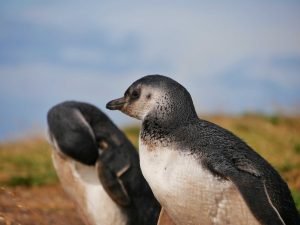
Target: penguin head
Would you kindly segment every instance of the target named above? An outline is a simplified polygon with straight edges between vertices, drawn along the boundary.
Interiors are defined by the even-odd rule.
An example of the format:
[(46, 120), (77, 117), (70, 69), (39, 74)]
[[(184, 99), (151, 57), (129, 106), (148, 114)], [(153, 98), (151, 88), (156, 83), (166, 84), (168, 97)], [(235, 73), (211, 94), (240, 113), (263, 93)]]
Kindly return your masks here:
[(123, 97), (111, 101), (105, 106), (109, 109), (114, 110), (119, 110), (128, 115), (132, 117), (136, 118), (143, 121), (146, 117), (153, 116), (157, 119), (162, 118), (170, 118), (174, 115), (179, 113), (183, 113), (186, 115), (196, 115), (196, 114), (191, 97), (187, 90), (180, 84), (172, 79), (168, 77), (160, 75), (148, 75), (134, 82), (126, 91)]
[(48, 112), (47, 119), (49, 131), (49, 141), (53, 146), (55, 150), (56, 150), (64, 156), (87, 165), (94, 165), (98, 159), (99, 155), (99, 152), (109, 149), (114, 149), (121, 145), (124, 138), (122, 133), (106, 115), (101, 110), (90, 104), (81, 102), (71, 101), (67, 101), (52, 107)]

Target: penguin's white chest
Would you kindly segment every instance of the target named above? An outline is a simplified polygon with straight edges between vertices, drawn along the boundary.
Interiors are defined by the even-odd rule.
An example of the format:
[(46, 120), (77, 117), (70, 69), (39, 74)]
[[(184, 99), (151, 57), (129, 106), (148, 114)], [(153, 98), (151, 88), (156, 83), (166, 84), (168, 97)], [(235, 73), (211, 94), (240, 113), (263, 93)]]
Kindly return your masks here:
[(87, 211), (90, 215), (91, 220), (94, 221), (94, 225), (100, 225), (104, 224), (113, 225), (125, 225), (127, 221), (126, 217), (119, 206), (114, 202), (106, 192), (101, 184), (97, 175), (95, 167), (86, 166), (80, 163), (76, 163), (74, 173), (76, 177), (82, 184), (85, 194), (85, 198), (87, 209)]
[(177, 225), (219, 225), (223, 224), (240, 225), (254, 225), (259, 224), (250, 211), (235, 186), (230, 181), (222, 180), (214, 176), (207, 170), (202, 167), (198, 161), (192, 156), (174, 149), (168, 148), (149, 148), (140, 141), (140, 162), (142, 171), (145, 178), (149, 184), (154, 194), (158, 200), (165, 209), (169, 215)]
[(98, 178), (97, 173), (95, 167), (87, 166), (69, 159), (64, 159), (53, 150), (52, 155), (53, 162), (59, 178), (63, 187), (68, 194), (75, 203), (82, 217), (86, 224), (91, 225), (123, 225), (127, 224), (127, 216), (123, 213), (121, 208), (111, 199), (104, 189)]

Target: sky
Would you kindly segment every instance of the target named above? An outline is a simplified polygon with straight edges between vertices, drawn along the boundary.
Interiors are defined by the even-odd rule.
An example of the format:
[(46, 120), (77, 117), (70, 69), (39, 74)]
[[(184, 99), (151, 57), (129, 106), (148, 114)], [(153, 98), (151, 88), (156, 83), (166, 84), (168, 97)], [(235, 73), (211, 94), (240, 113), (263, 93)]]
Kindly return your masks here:
[(173, 78), (186, 87), (192, 96), (199, 115), (210, 113), (230, 113), (237, 114), (247, 112), (274, 113), (300, 113), (300, 1), (293, 0), (281, 1), (277, 0), (227, 1), (100, 1), (68, 1), (64, 0), (26, 1), (12, 1), (0, 2), (0, 140), (12, 139), (39, 132), (46, 132), (46, 113), (53, 105), (66, 100), (75, 100), (89, 102), (99, 107), (121, 127), (138, 122), (118, 112), (105, 110), (105, 105), (109, 100), (120, 97), (131, 83), (146, 74), (162, 74)]

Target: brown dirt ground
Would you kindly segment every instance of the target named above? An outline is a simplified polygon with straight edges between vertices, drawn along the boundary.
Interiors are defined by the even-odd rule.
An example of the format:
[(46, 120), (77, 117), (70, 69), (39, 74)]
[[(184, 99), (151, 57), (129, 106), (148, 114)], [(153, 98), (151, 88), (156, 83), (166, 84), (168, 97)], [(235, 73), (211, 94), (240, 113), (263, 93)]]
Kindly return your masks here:
[(64, 225), (68, 224), (73, 225), (84, 225), (77, 212), (73, 203), (68, 198), (62, 189), (59, 185), (54, 185), (52, 186), (30, 187), (16, 187), (14, 188), (0, 187), (0, 225)]

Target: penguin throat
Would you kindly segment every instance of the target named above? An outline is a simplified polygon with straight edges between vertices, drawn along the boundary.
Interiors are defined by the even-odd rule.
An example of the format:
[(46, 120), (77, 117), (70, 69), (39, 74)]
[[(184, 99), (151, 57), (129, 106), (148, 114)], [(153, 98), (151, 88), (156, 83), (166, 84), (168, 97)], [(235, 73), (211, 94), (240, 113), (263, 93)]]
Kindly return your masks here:
[(171, 139), (171, 129), (167, 129), (159, 124), (156, 120), (145, 119), (143, 122), (141, 131), (140, 136), (141, 141), (146, 145), (150, 146), (151, 148), (159, 146), (167, 146)]
[(195, 119), (199, 119), (196, 113), (192, 103), (190, 104), (186, 104), (186, 102), (176, 103), (170, 101), (166, 102), (166, 101), (162, 102), (158, 102), (158, 104), (154, 107), (152, 109), (143, 119), (143, 123), (147, 124), (151, 123), (154, 129), (158, 129), (171, 130), (176, 128), (179, 126), (189, 123)]
[(178, 98), (174, 97), (174, 94), (166, 93), (155, 100), (156, 103), (150, 111), (144, 117), (140, 136), (141, 140), (146, 144), (158, 144), (161, 146), (167, 146), (168, 144), (173, 138), (172, 134), (180, 127), (188, 124), (193, 122), (198, 119), (193, 103), (190, 97), (185, 93), (181, 94), (181, 95), (185, 94), (188, 96), (181, 96), (180, 97), (180, 92)]
[(190, 123), (193, 123), (194, 119), (194, 117), (191, 118), (193, 119), (174, 119), (174, 120), (170, 118), (166, 119), (156, 116), (152, 114), (151, 116), (149, 115), (146, 116), (142, 124), (142, 130), (141, 128), (140, 138), (143, 143), (152, 147), (159, 146), (163, 147), (167, 147), (174, 139), (173, 135), (177, 129), (182, 126), (185, 126)]

